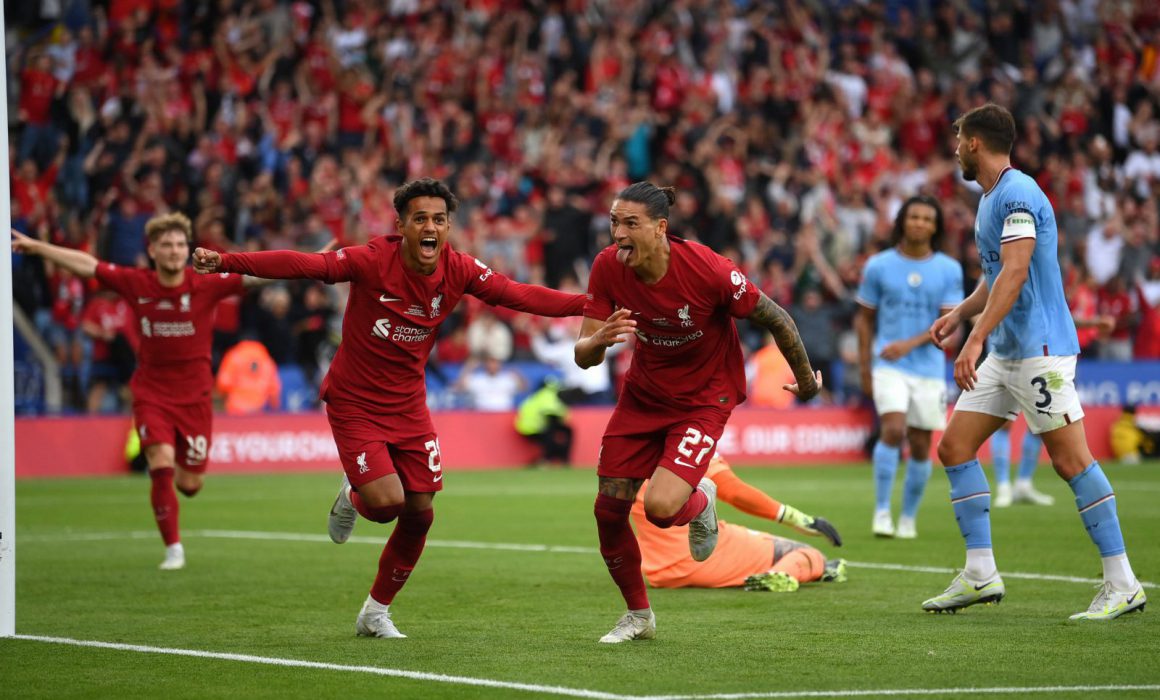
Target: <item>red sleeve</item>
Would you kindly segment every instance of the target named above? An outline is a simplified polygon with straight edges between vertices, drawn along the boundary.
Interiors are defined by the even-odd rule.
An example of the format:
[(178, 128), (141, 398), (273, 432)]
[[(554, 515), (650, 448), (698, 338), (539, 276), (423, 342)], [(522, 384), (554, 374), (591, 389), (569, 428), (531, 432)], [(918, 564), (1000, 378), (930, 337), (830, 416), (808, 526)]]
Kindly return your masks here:
[(607, 319), (614, 311), (614, 304), (608, 291), (609, 287), (607, 282), (609, 257), (602, 253), (597, 255), (590, 273), (588, 288), (588, 298), (583, 311), (583, 316), (603, 321)]
[(351, 281), (354, 275), (353, 259), (360, 249), (366, 250), (364, 245), (319, 254), (290, 251), (266, 251), (250, 253), (223, 253), (219, 269), (225, 272), (234, 272), (269, 279), (312, 279), (330, 283)]
[(724, 283), (724, 301), (728, 308), (730, 314), (736, 318), (746, 318), (753, 312), (760, 297), (760, 293), (756, 286), (730, 261), (724, 257), (718, 256), (718, 279)]
[(493, 271), (481, 261), (475, 259), (468, 265), (473, 265), (478, 269), (470, 270), (466, 291), (487, 303), (542, 316), (558, 317), (582, 315), (586, 300), (585, 295), (564, 293), (546, 287), (519, 283)]
[(568, 294), (546, 287), (540, 287), (536, 284), (523, 284), (509, 280), (505, 276), (495, 281), (502, 282), (492, 287), (492, 298), (478, 297), (486, 302), (518, 311), (526, 311), (537, 316), (581, 316), (588, 297), (581, 294)]
[(95, 279), (104, 286), (127, 298), (132, 296), (132, 268), (123, 268), (115, 264), (101, 261), (97, 266), (94, 275)]

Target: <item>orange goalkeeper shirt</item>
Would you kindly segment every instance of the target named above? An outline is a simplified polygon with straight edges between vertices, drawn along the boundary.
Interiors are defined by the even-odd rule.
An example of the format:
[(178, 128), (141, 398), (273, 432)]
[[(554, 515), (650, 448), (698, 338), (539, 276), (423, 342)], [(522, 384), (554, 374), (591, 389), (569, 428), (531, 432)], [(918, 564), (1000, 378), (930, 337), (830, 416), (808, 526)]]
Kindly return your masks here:
[[(666, 529), (658, 528), (646, 519), (642, 498), (646, 487), (641, 487), (631, 512), (642, 554), (642, 572), (651, 585), (658, 588), (699, 587), (712, 588), (742, 586), (746, 577), (768, 571), (773, 563), (773, 535), (719, 520), (719, 539), (713, 554), (704, 562), (694, 562), (689, 551), (687, 526), (677, 526)], [(705, 475), (719, 483), (733, 481), (751, 489), (740, 481), (724, 461), (714, 457)], [(759, 513), (775, 519), (776, 514)], [(722, 500), (734, 500), (722, 494)], [(766, 497), (771, 504), (781, 506)]]

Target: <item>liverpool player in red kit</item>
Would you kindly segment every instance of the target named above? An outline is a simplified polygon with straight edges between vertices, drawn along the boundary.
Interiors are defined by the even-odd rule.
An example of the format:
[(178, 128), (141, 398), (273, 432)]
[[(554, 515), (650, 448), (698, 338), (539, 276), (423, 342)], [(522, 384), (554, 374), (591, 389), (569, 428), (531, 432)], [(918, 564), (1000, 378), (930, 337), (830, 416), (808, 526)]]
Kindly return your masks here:
[(134, 419), (151, 476), (151, 503), (167, 553), (159, 568), (171, 571), (185, 567), (185, 557), (178, 524), (179, 507), (174, 486), (189, 498), (201, 490), (211, 445), (213, 375), (211, 369), (212, 324), (216, 305), (224, 298), (243, 292), (243, 277), (227, 274), (206, 277), (186, 273), (192, 230), (189, 219), (178, 212), (154, 217), (146, 223), (147, 253), (155, 264), (155, 270), (122, 267), (101, 261), (82, 251), (57, 246), (13, 232), (13, 251), (39, 256), (81, 277), (95, 279), (122, 296), (131, 306), (140, 324), (137, 366), (131, 380)]
[(611, 643), (654, 638), (656, 625), (641, 573), (641, 553), (629, 522), (630, 507), (644, 479), (652, 479), (643, 501), (647, 519), (660, 528), (689, 524), (689, 546), (694, 560), (703, 561), (712, 553), (717, 537), (714, 482), (703, 477), (733, 408), (745, 399), (745, 379), (741, 347), (732, 317), (745, 318), (770, 331), (798, 381), (783, 388), (807, 400), (820, 389), (821, 375), (813, 371), (792, 318), (761, 292), (730, 262), (703, 245), (667, 235), (668, 212), (675, 199), (674, 190), (639, 181), (622, 190), (609, 210), (613, 244), (596, 255), (589, 281), (589, 297), (575, 351), (576, 364), (586, 368), (603, 362), (606, 349), (635, 333), (637, 344), (624, 389), (604, 434), (598, 465), (599, 488), (595, 508), (601, 554), (629, 609), (601, 642)]
[(414, 570), (433, 520), (433, 496), (444, 486), (439, 443), (426, 404), (424, 368), (440, 325), (465, 293), (511, 309), (549, 316), (577, 316), (582, 314), (586, 297), (513, 282), (467, 254), (453, 251), (447, 241), (457, 200), (443, 183), (426, 177), (401, 186), (393, 198), (401, 236), (382, 237), (320, 256), (281, 251), (223, 255), (198, 248), (193, 256), (199, 272), (224, 270), (271, 278), (310, 278), (330, 283), (351, 281), (340, 346), (320, 391), (346, 476), (328, 519), (330, 536), (337, 544), (347, 541), (358, 515), (378, 523), (399, 519), (381, 555), (377, 576), (356, 622), (356, 632), (362, 636), (403, 637), (391, 620), (388, 606)]

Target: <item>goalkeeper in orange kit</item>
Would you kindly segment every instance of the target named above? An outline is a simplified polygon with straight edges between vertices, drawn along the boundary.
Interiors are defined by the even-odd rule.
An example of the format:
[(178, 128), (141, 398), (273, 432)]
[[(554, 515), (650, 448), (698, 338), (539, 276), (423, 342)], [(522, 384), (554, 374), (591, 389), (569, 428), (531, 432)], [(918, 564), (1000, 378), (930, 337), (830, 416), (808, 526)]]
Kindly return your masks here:
[[(694, 561), (690, 554), (685, 526), (661, 529), (647, 521), (642, 500), (647, 485), (638, 492), (631, 514), (642, 554), (641, 572), (654, 588), (700, 587), (711, 588), (744, 586), (746, 590), (788, 592), (797, 590), (800, 584), (813, 581), (840, 582), (846, 580), (846, 564), (844, 559), (827, 560), (818, 549), (799, 542), (723, 521), (719, 522), (719, 539), (714, 553), (704, 562)], [(742, 481), (720, 455), (714, 455), (705, 475), (717, 484), (719, 499), (749, 514), (780, 522), (806, 535), (826, 537), (835, 546), (841, 546), (841, 538), (835, 527), (823, 518), (807, 516), (789, 505), (780, 503), (760, 490)]]

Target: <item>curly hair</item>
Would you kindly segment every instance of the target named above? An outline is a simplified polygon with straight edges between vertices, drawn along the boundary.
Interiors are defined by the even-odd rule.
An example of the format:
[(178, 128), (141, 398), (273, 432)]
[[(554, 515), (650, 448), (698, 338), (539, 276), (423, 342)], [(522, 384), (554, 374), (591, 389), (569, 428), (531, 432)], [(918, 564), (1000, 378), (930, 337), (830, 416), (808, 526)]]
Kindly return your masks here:
[(404, 184), (397, 189), (393, 198), (393, 205), (399, 217), (405, 219), (409, 214), (408, 207), (411, 200), (421, 197), (438, 197), (445, 201), (449, 213), (456, 211), (459, 202), (447, 185), (440, 181), (432, 178), (421, 178)]
[(934, 197), (927, 195), (915, 195), (906, 200), (896, 215), (890, 241), (891, 246), (896, 246), (903, 240), (905, 222), (910, 206), (917, 204), (933, 207), (935, 213), (935, 231), (930, 242), (933, 251), (940, 251), (945, 235), (944, 215), (941, 206)]

